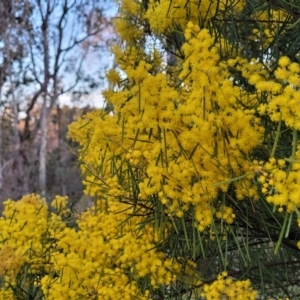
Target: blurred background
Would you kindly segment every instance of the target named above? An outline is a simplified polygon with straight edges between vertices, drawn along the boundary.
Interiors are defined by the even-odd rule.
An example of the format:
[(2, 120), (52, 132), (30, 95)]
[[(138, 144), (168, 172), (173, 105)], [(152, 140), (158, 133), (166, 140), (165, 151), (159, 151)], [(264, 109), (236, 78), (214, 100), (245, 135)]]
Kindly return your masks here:
[(113, 59), (109, 53), (109, 46), (115, 39), (111, 22), (117, 10), (112, 1), (100, 0), (1, 0), (0, 5), (0, 166), (0, 208), (5, 198), (17, 199), (28, 193), (38, 193), (50, 200), (56, 194), (69, 196), (73, 206), (88, 200), (83, 196), (79, 167), (75, 153), (77, 145), (68, 140), (67, 135), (68, 125), (78, 117), (95, 108), (104, 107), (101, 92), (106, 86), (105, 73), (113, 64)]

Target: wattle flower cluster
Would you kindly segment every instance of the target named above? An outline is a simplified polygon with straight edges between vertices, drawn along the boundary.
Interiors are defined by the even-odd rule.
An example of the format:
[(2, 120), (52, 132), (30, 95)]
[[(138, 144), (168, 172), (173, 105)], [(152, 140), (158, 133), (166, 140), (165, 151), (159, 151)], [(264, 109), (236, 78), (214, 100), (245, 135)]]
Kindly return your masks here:
[(69, 211), (66, 207), (67, 201), (66, 197), (57, 196), (52, 202), (50, 209), (43, 199), (35, 195), (27, 195), (17, 202), (9, 200), (5, 202), (5, 209), (3, 215), (0, 219), (1, 228), (0, 253), (0, 276), (1, 280), (0, 299), (17, 299), (16, 295), (21, 288), (25, 298), (32, 293), (44, 299), (100, 299), (149, 299), (150, 295), (149, 290), (141, 290), (138, 285), (138, 281), (144, 280), (149, 282), (154, 289), (162, 285), (169, 285), (175, 281), (182, 268), (181, 264), (157, 249), (157, 243), (161, 240), (158, 232), (154, 232), (154, 227), (150, 224), (140, 228), (141, 217), (131, 218), (129, 222), (124, 222), (132, 213), (131, 206), (113, 201), (107, 202), (105, 206), (100, 202), (98, 208), (93, 207), (77, 218), (78, 230), (68, 226), (70, 220), (64, 218)]
[[(185, 35), (190, 38), (182, 48), (188, 58), (184, 61), (179, 77), (184, 82), (181, 88), (176, 87), (168, 76), (161, 73), (154, 75), (149, 74), (149, 65), (143, 61), (139, 62), (136, 67), (127, 66), (126, 73), (133, 88), (109, 95), (109, 101), (114, 105), (116, 113), (112, 115), (106, 115), (101, 111), (91, 113), (70, 126), (69, 135), (83, 146), (82, 169), (90, 171), (85, 184), (87, 193), (103, 198), (108, 196), (133, 197), (132, 180), (127, 175), (130, 171), (137, 180), (139, 199), (145, 201), (150, 197), (158, 195), (168, 214), (181, 217), (191, 209), (195, 211), (195, 225), (201, 232), (211, 225), (213, 217), (218, 210), (218, 218), (222, 218), (220, 207), (214, 207), (213, 202), (219, 191), (226, 191), (229, 185), (226, 181), (234, 177), (249, 173), (251, 180), (251, 165), (241, 157), (241, 152), (247, 153), (260, 144), (264, 130), (254, 112), (243, 108), (239, 101), (248, 101), (241, 96), (241, 90), (232, 84), (227, 68), (219, 65), (217, 51), (212, 45), (213, 41), (207, 30), (201, 30), (190, 22)], [(255, 195), (255, 188), (237, 187), (237, 192), (241, 195)], [(224, 214), (224, 219), (232, 224), (233, 212), (228, 215)], [(99, 165), (103, 166), (102, 172), (96, 170)], [(88, 137), (89, 148), (84, 149)], [(115, 160), (111, 163), (112, 156)], [(115, 183), (109, 181), (114, 179)]]

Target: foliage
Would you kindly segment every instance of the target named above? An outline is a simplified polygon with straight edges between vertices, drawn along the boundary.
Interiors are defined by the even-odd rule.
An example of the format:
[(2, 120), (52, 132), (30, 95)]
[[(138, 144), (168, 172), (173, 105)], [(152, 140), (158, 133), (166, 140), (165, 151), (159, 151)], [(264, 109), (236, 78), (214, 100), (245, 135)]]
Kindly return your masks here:
[[(50, 270), (42, 271), (39, 287), (46, 299), (274, 299), (286, 298), (297, 299), (299, 292), (299, 245), (300, 205), (298, 193), (299, 180), (300, 147), (298, 142), (299, 120), (299, 88), (298, 35), (300, 24), (297, 19), (300, 9), (296, 1), (191, 1), (187, 0), (135, 1), (120, 1), (120, 17), (114, 22), (123, 44), (111, 47), (119, 67), (107, 73), (111, 88), (104, 92), (111, 111), (96, 110), (83, 116), (69, 127), (69, 135), (80, 144), (79, 157), (84, 178), (85, 193), (97, 198), (93, 207), (77, 217), (77, 227), (71, 227), (59, 214), (46, 214), (46, 207), (40, 210), (45, 214), (43, 231), (56, 240), (50, 254)], [(16, 265), (5, 278), (5, 284), (15, 295), (21, 281), (14, 275), (24, 276), (24, 266), (31, 263), (24, 253), (25, 249), (31, 249), (31, 242), (24, 247), (22, 266)], [(8, 201), (3, 222), (7, 223), (23, 219), (13, 212), (12, 204)], [(11, 244), (12, 257), (20, 255), (13, 231), (7, 240), (2, 240), (5, 255), (5, 245)], [(166, 64), (166, 51), (175, 57), (175, 64)], [(16, 208), (28, 202), (27, 197), (15, 204)], [(35, 196), (28, 196), (36, 202), (41, 200)], [(25, 288), (32, 287), (29, 281)], [(52, 217), (57, 225), (52, 225)], [(36, 238), (31, 236), (26, 242)]]

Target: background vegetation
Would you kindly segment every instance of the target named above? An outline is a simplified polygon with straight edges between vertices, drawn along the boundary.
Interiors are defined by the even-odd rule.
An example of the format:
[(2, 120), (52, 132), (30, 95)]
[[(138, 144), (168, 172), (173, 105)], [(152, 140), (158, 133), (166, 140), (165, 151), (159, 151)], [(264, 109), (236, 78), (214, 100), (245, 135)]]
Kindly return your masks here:
[[(104, 70), (109, 66), (107, 46), (108, 40), (113, 40), (113, 34), (109, 14), (110, 4), (103, 1), (74, 1), (64, 0), (36, 1), (27, 0), (25, 1), (1, 1), (0, 8), (1, 17), (0, 26), (0, 188), (0, 202), (8, 197), (17, 198), (27, 193), (38, 192), (50, 199), (53, 193), (58, 193), (63, 195), (71, 193), (72, 187), (66, 187), (67, 176), (66, 163), (71, 156), (66, 157), (66, 137), (67, 125), (84, 112), (77, 109), (70, 109), (62, 106), (73, 101), (77, 101), (76, 105), (87, 106), (79, 102), (103, 84)], [(53, 155), (56, 155), (56, 164), (51, 163), (51, 155), (53, 161)], [(98, 67), (94, 67), (91, 60), (96, 60)], [(74, 180), (72, 186), (81, 186)], [(100, 94), (95, 102), (99, 101)]]

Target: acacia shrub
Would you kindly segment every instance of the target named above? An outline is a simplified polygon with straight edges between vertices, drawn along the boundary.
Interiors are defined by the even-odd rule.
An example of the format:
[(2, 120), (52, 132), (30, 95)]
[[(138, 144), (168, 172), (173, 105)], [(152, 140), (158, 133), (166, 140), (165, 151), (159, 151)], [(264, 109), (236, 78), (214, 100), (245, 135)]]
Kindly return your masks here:
[[(78, 152), (86, 194), (96, 198), (94, 206), (78, 216), (76, 228), (69, 226), (67, 219), (74, 216), (65, 207), (65, 199), (57, 198), (54, 208), (62, 207), (62, 212), (45, 213), (48, 208), (39, 203), (45, 216), (43, 232), (50, 233), (49, 268), (42, 264), (43, 271), (34, 283), (45, 299), (81, 298), (85, 299), (243, 299), (297, 297), (299, 276), (299, 199), (298, 195), (300, 150), (298, 143), (299, 117), (298, 93), (300, 68), (297, 51), (292, 58), (288, 50), (295, 51), (297, 43), (290, 39), (299, 24), (296, 19), (297, 5), (287, 6), (286, 1), (276, 1), (276, 7), (271, 1), (188, 1), (184, 0), (138, 1), (125, 0), (120, 3), (120, 15), (115, 25), (123, 44), (112, 47), (118, 67), (107, 72), (110, 88), (104, 92), (110, 111), (97, 110), (87, 113), (69, 127), (69, 136), (81, 146)], [(2, 292), (16, 294), (21, 281), (15, 280), (15, 274), (27, 274), (23, 268), (31, 263), (27, 260), (11, 275), (4, 278)], [(15, 204), (8, 203), (8, 216), (0, 220), (6, 224), (20, 220), (18, 207), (29, 201), (25, 198)], [(166, 65), (164, 51), (173, 48), (177, 64)], [(15, 229), (2, 244), (14, 241)], [(43, 203), (37, 196), (30, 196), (30, 202)], [(12, 244), (12, 253), (18, 254), (18, 245)], [(23, 220), (18, 227), (21, 233), (26, 227)], [(31, 287), (31, 282), (26, 282), (21, 290)], [(245, 31), (252, 33), (245, 37)]]

